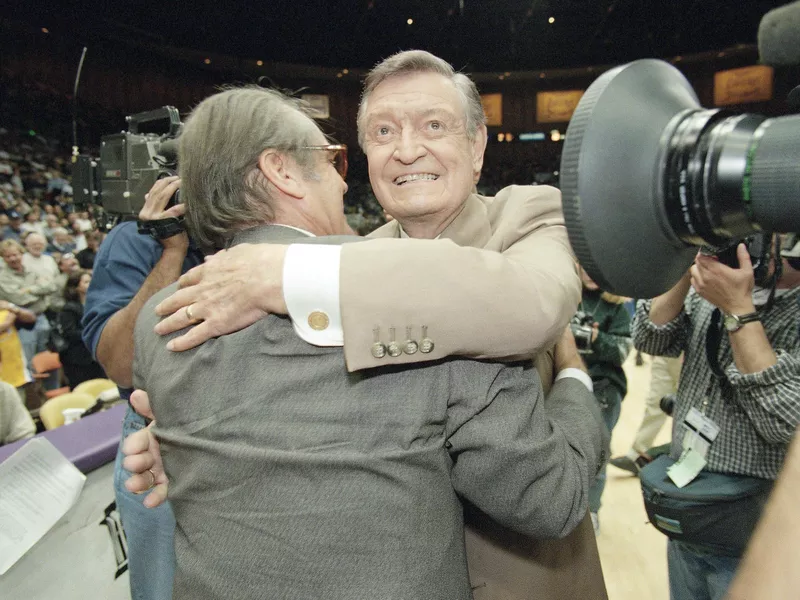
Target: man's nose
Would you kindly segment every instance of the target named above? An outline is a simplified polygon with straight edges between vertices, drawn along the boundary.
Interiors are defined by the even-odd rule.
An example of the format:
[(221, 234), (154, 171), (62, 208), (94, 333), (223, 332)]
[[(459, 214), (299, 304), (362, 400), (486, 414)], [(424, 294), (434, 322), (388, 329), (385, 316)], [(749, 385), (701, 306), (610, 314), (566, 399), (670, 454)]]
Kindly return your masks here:
[(396, 159), (405, 164), (411, 164), (426, 154), (427, 151), (421, 139), (417, 136), (415, 132), (409, 129), (404, 129), (399, 137), (394, 155)]

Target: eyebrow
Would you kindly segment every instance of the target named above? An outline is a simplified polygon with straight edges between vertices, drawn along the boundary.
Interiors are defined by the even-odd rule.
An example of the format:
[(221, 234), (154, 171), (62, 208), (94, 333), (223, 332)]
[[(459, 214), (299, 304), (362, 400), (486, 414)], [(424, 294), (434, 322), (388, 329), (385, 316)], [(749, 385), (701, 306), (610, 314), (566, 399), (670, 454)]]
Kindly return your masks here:
[[(437, 107), (435, 108), (429, 108), (419, 111), (413, 112), (413, 118), (425, 118), (433, 116), (445, 116), (453, 119), (457, 119), (457, 115), (452, 111), (444, 107)], [(368, 118), (368, 122), (372, 122), (378, 120), (393, 119), (397, 114), (399, 107), (396, 109), (386, 109), (372, 115)]]

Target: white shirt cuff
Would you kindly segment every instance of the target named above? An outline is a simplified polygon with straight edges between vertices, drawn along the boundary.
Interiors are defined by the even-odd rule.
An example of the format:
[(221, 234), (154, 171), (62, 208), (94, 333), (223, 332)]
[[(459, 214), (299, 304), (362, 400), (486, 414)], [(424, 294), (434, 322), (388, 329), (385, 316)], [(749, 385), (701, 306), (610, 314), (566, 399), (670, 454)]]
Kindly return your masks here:
[(555, 382), (565, 378), (573, 378), (577, 379), (586, 386), (589, 391), (593, 393), (593, 384), (589, 375), (585, 372), (578, 368), (564, 368), (556, 375)]
[(316, 245), (297, 243), (289, 245), (285, 257), (283, 275), (284, 298), (296, 332), (304, 341), (317, 346), (343, 346), (343, 335), (339, 293), (339, 280), (341, 247), (336, 245)]

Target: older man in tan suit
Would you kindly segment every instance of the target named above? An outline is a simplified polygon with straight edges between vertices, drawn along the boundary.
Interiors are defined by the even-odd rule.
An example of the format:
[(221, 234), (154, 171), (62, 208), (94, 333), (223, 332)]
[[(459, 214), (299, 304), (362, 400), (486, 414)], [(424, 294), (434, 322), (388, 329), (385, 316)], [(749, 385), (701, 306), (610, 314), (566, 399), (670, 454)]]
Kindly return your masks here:
[[(163, 314), (175, 313), (160, 323), (156, 330), (165, 334), (199, 322), (192, 330), (169, 343), (175, 351), (193, 347), (206, 339), (240, 329), (269, 313), (290, 313), (300, 336), (313, 345), (344, 345), (348, 370), (439, 359), (453, 354), (487, 359), (532, 357), (555, 342), (578, 304), (580, 286), (563, 224), (559, 191), (550, 187), (511, 186), (491, 199), (472, 193), (480, 174), (487, 137), (482, 109), (474, 82), (426, 52), (410, 51), (393, 56), (376, 67), (368, 77), (359, 114), (359, 138), (369, 161), (370, 180), (379, 202), (396, 220), (373, 233), (374, 241), (332, 248), (319, 246), (241, 245), (221, 253), (180, 280), (184, 288), (158, 307)], [(538, 543), (516, 536), (469, 510), (472, 526), (466, 539), (475, 598), (604, 598), (606, 594), (592, 528), (587, 519), (565, 540)], [(283, 282), (282, 272), (293, 278)]]

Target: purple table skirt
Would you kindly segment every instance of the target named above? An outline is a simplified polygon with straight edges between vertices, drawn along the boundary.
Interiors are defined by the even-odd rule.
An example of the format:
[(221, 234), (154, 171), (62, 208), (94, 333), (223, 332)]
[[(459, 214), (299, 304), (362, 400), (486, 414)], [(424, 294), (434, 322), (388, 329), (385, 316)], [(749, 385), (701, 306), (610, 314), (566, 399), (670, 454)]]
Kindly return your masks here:
[(117, 448), (122, 434), (122, 421), (125, 414), (127, 404), (123, 402), (107, 410), (88, 416), (68, 425), (40, 433), (33, 438), (22, 440), (0, 447), (0, 463), (29, 441), (38, 437), (45, 437), (82, 472), (87, 473), (115, 459)]

